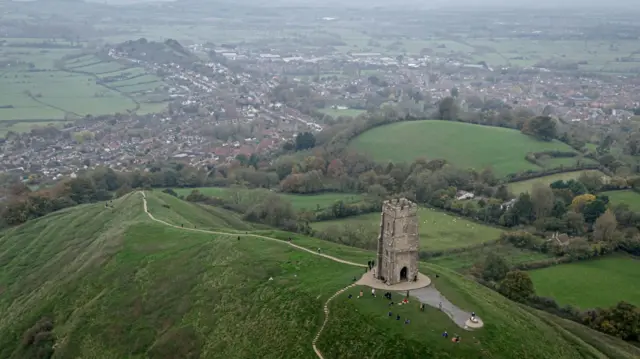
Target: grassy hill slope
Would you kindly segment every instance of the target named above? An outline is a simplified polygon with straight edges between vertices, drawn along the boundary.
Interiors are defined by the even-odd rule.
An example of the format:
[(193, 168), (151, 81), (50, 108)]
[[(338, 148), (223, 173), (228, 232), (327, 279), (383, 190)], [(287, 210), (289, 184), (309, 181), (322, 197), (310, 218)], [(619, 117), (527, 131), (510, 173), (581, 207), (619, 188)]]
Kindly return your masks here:
[[(374, 128), (356, 137), (350, 144), (350, 148), (362, 153), (370, 154), (377, 161), (409, 162), (421, 157), (432, 159), (444, 159), (459, 167), (479, 169), (491, 166), (497, 175), (502, 176), (524, 170), (540, 170), (541, 168), (525, 160), (526, 153), (556, 150), (574, 152), (569, 146), (558, 141), (548, 142), (540, 141), (512, 129), (484, 126), (458, 122), (425, 120), (424, 121), (401, 122)], [(548, 167), (558, 167), (554, 163)]]
[[(101, 204), (83, 206), (55, 213), (0, 233), (0, 342), (0, 358), (32, 358), (56, 344), (55, 358), (314, 358), (311, 342), (323, 320), (322, 305), (333, 293), (351, 283), (352, 277), (362, 274), (362, 268), (342, 264), (275, 242), (245, 236), (238, 240), (235, 235), (218, 235), (182, 230), (151, 221), (143, 212), (140, 194), (133, 193), (114, 202), (114, 210)], [(383, 322), (387, 307), (385, 302), (347, 300), (345, 292), (331, 303), (331, 316), (318, 344), (326, 358), (424, 358), (428, 353), (430, 358), (597, 358), (609, 355), (571, 334), (569, 330), (554, 324), (449, 270), (430, 263), (422, 268), (427, 274), (440, 273), (434, 284), (450, 300), (464, 309), (479, 312), (486, 324), (484, 329), (471, 333), (462, 333), (463, 341), (460, 345), (439, 341), (437, 335), (444, 329), (454, 332), (457, 328), (437, 311), (417, 312), (417, 307), (408, 305), (406, 314), (413, 316), (411, 325)], [(195, 206), (155, 192), (147, 194), (150, 213), (162, 220), (185, 220), (196, 216), (198, 228), (220, 225), (232, 217), (217, 217)], [(294, 237), (294, 243), (359, 262), (368, 256), (364, 251), (289, 234)], [(619, 350), (620, 358), (631, 358), (637, 355), (613, 338), (609, 338), (612, 348)], [(270, 231), (277, 237), (287, 236), (284, 232)], [(578, 327), (590, 336), (593, 331)], [(42, 322), (43, 317), (50, 319), (50, 325)], [(237, 227), (229, 231), (249, 230)]]
[(249, 230), (263, 227), (242, 221), (241, 216), (236, 213), (220, 208), (197, 204), (185, 201), (165, 193), (156, 191), (147, 198), (149, 208), (153, 208), (154, 215), (161, 217), (165, 221), (175, 225), (183, 225), (187, 227), (196, 227), (212, 229), (224, 229)]
[[(310, 343), (322, 319), (322, 302), (334, 292), (350, 283), (353, 276), (362, 272), (360, 268), (347, 266), (270, 242), (184, 231), (152, 222), (143, 214), (140, 195), (135, 194), (114, 202), (115, 211), (100, 205), (86, 206), (43, 218), (6, 232), (0, 241), (0, 266), (5, 269), (0, 276), (0, 284), (3, 294), (0, 298), (0, 358), (31, 358), (30, 346), (22, 347), (23, 335), (42, 317), (52, 318), (57, 358), (115, 358), (311, 358), (313, 354)], [(151, 201), (159, 200), (152, 194)]]

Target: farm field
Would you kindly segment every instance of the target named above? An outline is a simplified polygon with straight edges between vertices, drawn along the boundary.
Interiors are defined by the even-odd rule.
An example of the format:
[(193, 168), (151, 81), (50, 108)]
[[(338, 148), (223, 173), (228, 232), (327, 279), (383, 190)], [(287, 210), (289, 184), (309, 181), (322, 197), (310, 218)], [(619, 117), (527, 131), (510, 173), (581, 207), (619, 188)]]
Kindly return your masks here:
[[(359, 194), (335, 193), (326, 193), (314, 195), (299, 195), (283, 193), (278, 193), (278, 194), (291, 202), (294, 209), (301, 211), (315, 211), (324, 209), (330, 207), (336, 202), (341, 200), (347, 203), (356, 203), (362, 201), (364, 197)], [(175, 192), (182, 196), (187, 196), (194, 190), (198, 190), (204, 195), (224, 198), (231, 195), (231, 188), (215, 187), (203, 187), (199, 188), (174, 188)], [(244, 189), (239, 191), (247, 192), (252, 190)]]
[(11, 131), (17, 133), (22, 133), (31, 131), (31, 129), (36, 128), (51, 126), (60, 127), (66, 122), (62, 121), (32, 122), (22, 122), (4, 121), (0, 121), (0, 137), (4, 136)]
[(640, 287), (636, 286), (640, 269), (640, 260), (623, 256), (611, 256), (606, 258), (559, 265), (543, 269), (533, 270), (529, 272), (538, 295), (553, 298), (561, 305), (570, 304), (584, 309), (613, 306), (621, 299), (640, 306)]
[(630, 210), (640, 212), (640, 194), (631, 190), (624, 190), (620, 191), (609, 191), (601, 193), (608, 196), (611, 204), (617, 205), (620, 204), (624, 204), (628, 205)]
[(551, 258), (552, 256), (538, 252), (517, 248), (508, 244), (494, 244), (462, 252), (449, 254), (437, 257), (427, 259), (426, 262), (461, 272), (464, 272), (472, 268), (475, 264), (484, 260), (489, 253), (497, 254), (504, 258), (510, 265), (514, 265), (541, 260)]
[[(421, 250), (428, 251), (464, 247), (488, 241), (497, 240), (502, 232), (500, 229), (480, 224), (428, 208), (419, 208), (418, 212), (419, 230)], [(323, 230), (332, 227), (348, 226), (353, 228), (355, 226), (363, 226), (372, 232), (377, 232), (380, 224), (380, 213), (371, 213), (337, 220), (325, 221), (312, 223), (313, 230)], [(372, 237), (372, 241), (377, 240)]]
[(444, 159), (459, 167), (479, 169), (491, 167), (498, 176), (503, 176), (521, 171), (541, 169), (539, 167), (526, 161), (524, 156), (529, 152), (538, 152), (552, 150), (573, 151), (569, 146), (558, 141), (548, 142), (539, 141), (512, 129), (484, 126), (458, 122), (427, 120), (421, 121), (402, 122), (374, 128), (356, 137), (350, 144), (350, 149), (371, 155), (375, 160), (383, 161), (407, 162), (423, 157), (430, 159)]
[[(4, 106), (13, 106), (13, 108), (6, 108), (0, 109), (0, 120), (53, 119), (63, 119), (67, 113), (79, 117), (89, 114), (96, 114), (121, 112), (136, 107), (134, 102), (118, 93), (96, 84), (94, 79), (90, 76), (59, 71), (50, 71), (48, 72), (19, 72), (17, 78), (7, 74), (2, 78), (9, 86), (3, 86), (0, 92), (0, 98)], [(62, 87), (66, 91), (59, 91)]]
[[(0, 125), (0, 134), (5, 134), (9, 131), (20, 132), (28, 131), (34, 126), (51, 123), (58, 125), (89, 114), (96, 115), (138, 110), (142, 113), (161, 111), (167, 106), (162, 102), (146, 103), (148, 97), (147, 93), (154, 92), (165, 85), (160, 78), (151, 74), (147, 74), (143, 68), (128, 68), (121, 64), (111, 61), (106, 62), (91, 54), (81, 55), (81, 48), (49, 48), (0, 46), (0, 60), (9, 60), (21, 61), (31, 64), (0, 69), (0, 81), (8, 86), (0, 87), (0, 122), (11, 121), (10, 123)], [(70, 55), (80, 55), (61, 62), (61, 57)], [(104, 80), (106, 86), (101, 85), (97, 80)]]
[(320, 109), (320, 112), (333, 117), (346, 116), (352, 117), (356, 117), (361, 114), (367, 112), (363, 110), (353, 109), (341, 109), (323, 108), (325, 109)]
[[(5, 320), (0, 321), (0, 358), (23, 359), (37, 348), (15, 340), (44, 318), (51, 317), (56, 337), (39, 345), (55, 346), (56, 357), (88, 357), (97, 352), (119, 358), (135, 351), (143, 352), (154, 358), (184, 357), (267, 358), (307, 359), (314, 356), (311, 342), (323, 322), (322, 305), (330, 296), (362, 273), (362, 268), (339, 263), (277, 242), (247, 236), (219, 235), (182, 230), (151, 221), (142, 210), (141, 196), (135, 192), (113, 201), (113, 210), (101, 204), (85, 205), (60, 211), (3, 232), (0, 241), (0, 286), (3, 290), (0, 305)], [(553, 324), (554, 318), (546, 318), (444, 268), (423, 263), (420, 270), (433, 277), (438, 272), (437, 289), (459, 307), (481, 313), (488, 329), (462, 333), (462, 342), (455, 345), (439, 337), (441, 331), (458, 332), (453, 323), (439, 311), (429, 308), (422, 312), (412, 305), (393, 310), (412, 321), (410, 325), (399, 324), (385, 316), (389, 305), (381, 298), (347, 299), (358, 287), (343, 293), (330, 302), (331, 314), (317, 345), (326, 358), (477, 358), (479, 353), (487, 353), (486, 357), (501, 359), (528, 356), (572, 359), (606, 357), (612, 352), (625, 359), (638, 356), (639, 350), (618, 340), (581, 327), (577, 329)], [(207, 213), (197, 213), (199, 207), (153, 191), (147, 193), (150, 211), (164, 218), (207, 218)], [(359, 250), (296, 235), (295, 243), (313, 249), (322, 246), (329, 253), (342, 253), (347, 260), (362, 258)], [(589, 338), (599, 344), (588, 345), (570, 338), (573, 332), (585, 341)], [(240, 228), (229, 227), (230, 233)]]
[(543, 167), (548, 168), (574, 167), (575, 166), (582, 163), (593, 164), (597, 164), (597, 161), (590, 158), (586, 158), (579, 156), (574, 157), (560, 158), (553, 158), (543, 159), (541, 162), (543, 163)]
[(542, 183), (546, 185), (549, 185), (554, 182), (560, 180), (567, 181), (573, 179), (578, 179), (584, 172), (591, 173), (597, 173), (603, 176), (603, 178), (608, 178), (605, 174), (599, 171), (595, 170), (588, 170), (586, 171), (577, 171), (561, 173), (546, 176), (517, 182), (512, 182), (507, 185), (509, 190), (513, 193), (516, 194), (527, 192), (530, 192), (533, 187), (534, 183)]

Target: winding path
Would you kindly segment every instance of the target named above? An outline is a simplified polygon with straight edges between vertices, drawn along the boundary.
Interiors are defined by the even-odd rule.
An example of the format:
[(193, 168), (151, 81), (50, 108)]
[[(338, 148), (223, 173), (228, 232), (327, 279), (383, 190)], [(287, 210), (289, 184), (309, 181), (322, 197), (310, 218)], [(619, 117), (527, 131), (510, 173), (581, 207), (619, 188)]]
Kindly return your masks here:
[(193, 228), (186, 228), (171, 224), (162, 220), (155, 218), (148, 210), (146, 198), (146, 194), (141, 191), (143, 199), (144, 211), (152, 220), (177, 229), (199, 232), (213, 234), (235, 236), (251, 237), (274, 241), (283, 244), (285, 244), (310, 253), (319, 256), (341, 263), (353, 266), (357, 266), (363, 268), (368, 267), (364, 264), (357, 263), (344, 260), (322, 253), (317, 252), (307, 248), (282, 240), (270, 237), (255, 234), (245, 233), (240, 233), (224, 232), (205, 230)]
[[(241, 234), (237, 233), (223, 232), (181, 227), (156, 218), (149, 212), (146, 199), (146, 195), (144, 191), (140, 191), (143, 201), (144, 212), (148, 215), (150, 219), (167, 226), (183, 230), (213, 234), (234, 236), (239, 235), (246, 237), (253, 237), (277, 242), (282, 244), (286, 244), (300, 250), (341, 263), (353, 266), (362, 267), (367, 267), (366, 265), (344, 260), (322, 253), (317, 252), (295, 244), (274, 238), (255, 234)], [(323, 310), (324, 312), (324, 320), (322, 325), (318, 331), (312, 342), (313, 349), (319, 359), (324, 359), (323, 355), (317, 347), (316, 344), (329, 319), (329, 310), (328, 306), (331, 300), (348, 289), (355, 286), (356, 282), (334, 293), (324, 304)]]
[[(250, 237), (273, 241), (278, 243), (287, 245), (314, 255), (323, 257), (339, 263), (365, 268), (368, 267), (366, 265), (345, 260), (309, 249), (290, 242), (270, 237), (255, 234), (224, 232), (181, 227), (156, 218), (149, 212), (147, 204), (146, 195), (144, 191), (138, 191), (142, 195), (144, 211), (151, 220), (177, 229), (205, 233), (221, 235)], [(443, 305), (442, 309), (459, 327), (466, 329), (473, 324), (468, 321), (469, 313), (465, 312), (444, 298), (435, 288), (428, 287), (410, 291), (421, 302), (437, 308), (441, 302)], [(316, 344), (329, 319), (329, 303), (336, 297), (345, 291), (359, 284), (358, 282), (339, 290), (326, 300), (323, 307), (324, 315), (324, 320), (322, 325), (318, 331), (312, 342), (313, 349), (319, 359), (325, 359)], [(481, 320), (478, 326), (482, 326)]]

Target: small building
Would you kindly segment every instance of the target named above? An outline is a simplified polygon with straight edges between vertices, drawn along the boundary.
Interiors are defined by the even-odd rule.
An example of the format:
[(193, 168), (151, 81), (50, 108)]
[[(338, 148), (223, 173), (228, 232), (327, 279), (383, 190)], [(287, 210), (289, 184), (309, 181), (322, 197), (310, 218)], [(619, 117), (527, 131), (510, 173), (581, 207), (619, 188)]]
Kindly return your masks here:
[(460, 190), (462, 191), (458, 191), (456, 195), (456, 200), (465, 200), (472, 199), (476, 196), (473, 193)]

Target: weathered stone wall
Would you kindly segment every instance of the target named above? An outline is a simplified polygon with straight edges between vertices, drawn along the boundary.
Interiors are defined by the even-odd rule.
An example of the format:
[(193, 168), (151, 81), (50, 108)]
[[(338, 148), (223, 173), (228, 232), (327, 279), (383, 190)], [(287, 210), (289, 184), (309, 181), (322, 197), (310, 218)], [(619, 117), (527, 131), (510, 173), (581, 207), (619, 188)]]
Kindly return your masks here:
[(417, 205), (403, 198), (383, 202), (381, 218), (380, 232), (378, 247), (377, 278), (391, 285), (402, 281), (401, 274), (402, 269), (406, 267), (406, 280), (413, 281), (418, 272), (418, 259), (419, 241), (417, 211)]

